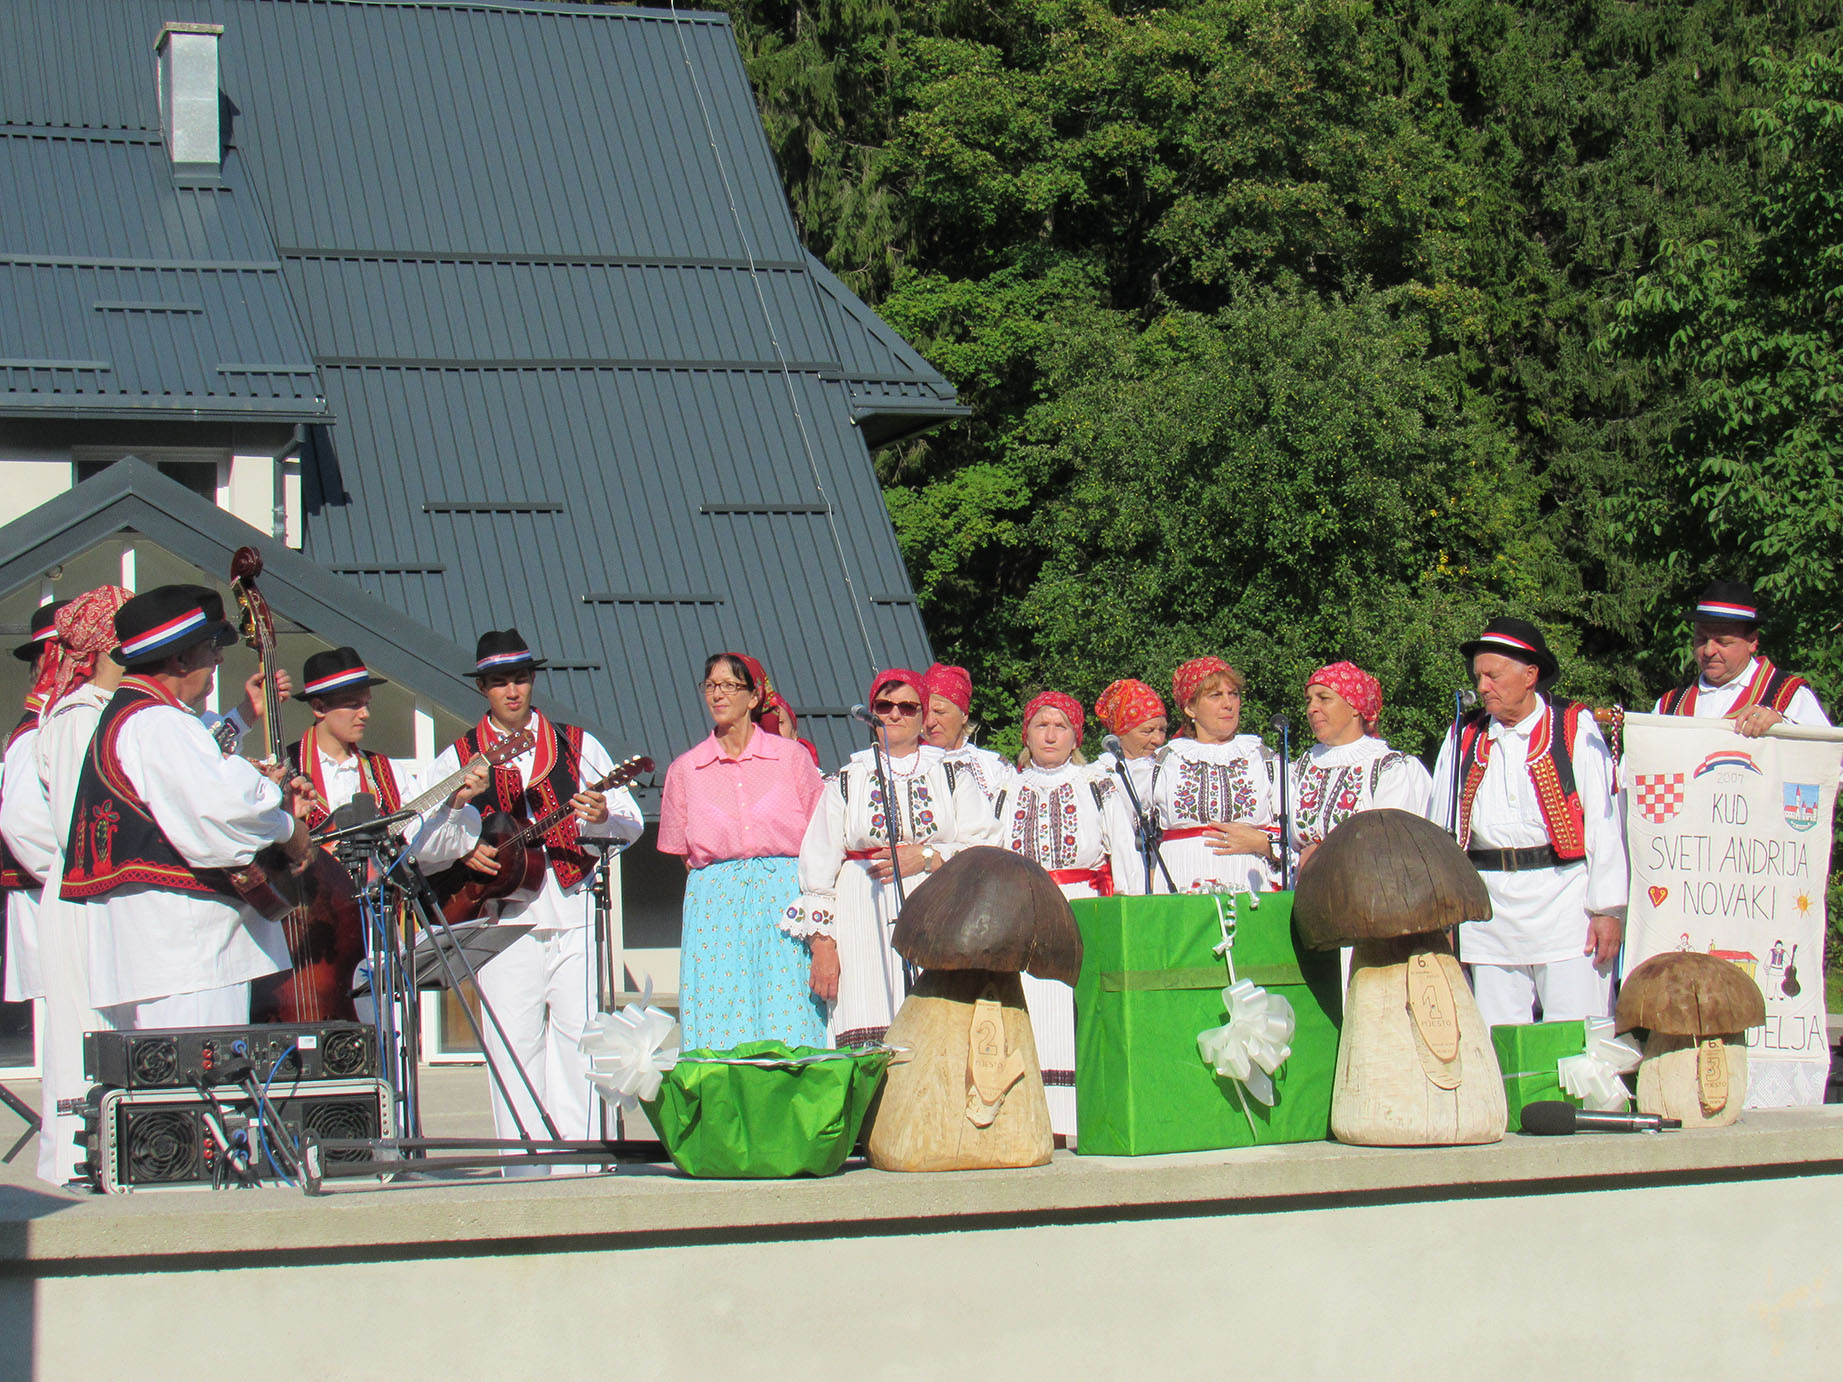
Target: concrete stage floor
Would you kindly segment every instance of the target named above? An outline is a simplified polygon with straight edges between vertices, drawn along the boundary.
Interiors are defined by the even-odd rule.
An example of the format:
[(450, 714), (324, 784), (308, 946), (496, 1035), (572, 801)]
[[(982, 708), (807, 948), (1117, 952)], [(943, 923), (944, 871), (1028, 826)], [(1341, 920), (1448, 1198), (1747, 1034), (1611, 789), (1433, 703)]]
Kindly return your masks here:
[[(546, 1181), (348, 1182), (315, 1199), (284, 1188), (72, 1198), (37, 1184), (19, 1159), (0, 1179), (0, 1376), (197, 1377), (203, 1364), (239, 1367), (296, 1354), (303, 1335), (336, 1326), (335, 1373), (356, 1377), (771, 1377), (1218, 1377), (1255, 1370), (1280, 1377), (1835, 1377), (1843, 1339), (1843, 1106), (1747, 1113), (1736, 1128), (1645, 1136), (1516, 1137), (1478, 1148), (1375, 1149), (1317, 1143), (1139, 1158), (1057, 1157), (1037, 1170), (892, 1176), (855, 1162), (828, 1180), (693, 1182), (662, 1166)], [(486, 1130), (485, 1075), (475, 1067), (430, 1071), (424, 1114), (432, 1135)]]

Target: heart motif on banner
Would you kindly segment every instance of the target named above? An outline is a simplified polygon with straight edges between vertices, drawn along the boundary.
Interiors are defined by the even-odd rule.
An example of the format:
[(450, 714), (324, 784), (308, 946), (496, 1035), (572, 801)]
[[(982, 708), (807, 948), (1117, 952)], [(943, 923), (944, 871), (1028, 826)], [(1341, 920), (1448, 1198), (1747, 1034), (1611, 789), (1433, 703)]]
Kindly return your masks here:
[(1660, 908), (1668, 895), (1668, 888), (1652, 884), (1648, 889), (1649, 896), (1654, 908)]

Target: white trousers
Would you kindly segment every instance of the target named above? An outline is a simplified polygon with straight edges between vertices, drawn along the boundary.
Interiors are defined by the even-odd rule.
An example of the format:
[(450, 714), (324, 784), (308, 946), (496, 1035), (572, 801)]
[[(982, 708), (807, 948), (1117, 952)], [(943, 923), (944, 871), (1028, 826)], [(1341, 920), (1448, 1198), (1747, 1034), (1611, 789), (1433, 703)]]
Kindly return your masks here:
[(197, 1029), (248, 1025), (250, 1012), (250, 984), (245, 982), (228, 986), (130, 1003), (112, 1005), (98, 1010), (111, 1027), (121, 1031), (169, 1028)]
[(1583, 955), (1544, 964), (1516, 966), (1477, 963), (1470, 966), (1474, 994), (1483, 1019), (1490, 1026), (1527, 1024), (1534, 1021), (1538, 999), (1543, 1021), (1562, 1021), (1609, 1016), (1612, 1012), (1612, 968), (1597, 969), (1590, 956)]
[[(579, 1047), (591, 1005), (586, 926), (563, 931), (528, 932), (479, 969), (480, 988), (507, 1040), (502, 1042), (494, 1022), (483, 1014), (481, 1023), (488, 1053), (511, 1095), (512, 1107), (508, 1107), (497, 1080), (489, 1080), (495, 1129), (500, 1138), (520, 1137), (514, 1107), (528, 1137), (543, 1138), (550, 1136), (519, 1072), (521, 1068), (564, 1139), (600, 1138), (600, 1122), (589, 1080), (589, 1060)], [(575, 1171), (575, 1167), (531, 1168), (538, 1173)]]
[(37, 1175), (43, 1180), (61, 1186), (74, 1178), (80, 1154), (76, 1141), (83, 1123), (79, 1115), (57, 1112), (60, 1103), (83, 1098), (89, 1090), (83, 1067), (83, 1037), (86, 1032), (109, 1029), (111, 1022), (89, 1004), (89, 983), (87, 933), (80, 908), (54, 898), (39, 910), (37, 921), (40, 966), (46, 992), (41, 1009), (41, 1132), (38, 1145)]

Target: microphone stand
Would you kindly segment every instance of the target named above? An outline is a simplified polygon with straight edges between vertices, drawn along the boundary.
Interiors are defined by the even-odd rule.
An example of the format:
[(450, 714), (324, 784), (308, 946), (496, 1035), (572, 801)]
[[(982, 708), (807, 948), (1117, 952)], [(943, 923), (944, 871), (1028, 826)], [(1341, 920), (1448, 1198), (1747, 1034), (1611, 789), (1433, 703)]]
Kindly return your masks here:
[(1448, 832), (1457, 842), (1459, 835), (1457, 817), (1459, 805), (1461, 769), (1461, 727), (1468, 698), (1476, 694), (1461, 690), (1454, 693), (1454, 712), (1451, 732), (1453, 749), (1451, 764), (1448, 821)]
[(1155, 816), (1144, 807), (1137, 796), (1124, 755), (1115, 736), (1109, 735), (1105, 745), (1114, 756), (1116, 772), (1120, 777), (1137, 825), (1146, 881), (1146, 895), (1152, 895), (1152, 865), (1155, 859), (1160, 872), (1164, 877), (1170, 894), (1175, 895), (1177, 890), (1162, 855), (1162, 828), (1157, 825)]
[[(897, 853), (900, 834), (899, 814), (892, 786), (892, 779), (887, 767), (889, 756), (887, 748), (887, 726), (880, 725), (872, 711), (869, 719), (874, 766), (885, 807), (885, 815), (888, 831), (888, 847), (898, 914), (906, 904), (906, 895)], [(912, 965), (903, 960), (904, 996), (912, 992), (915, 976)]]
[(1281, 740), (1281, 765), (1279, 777), (1280, 811), (1279, 858), (1280, 866), (1280, 891), (1289, 891), (1291, 883), (1291, 861), (1290, 836), (1292, 825), (1290, 810), (1290, 719), (1283, 713), (1274, 716), (1269, 725), (1279, 732)]

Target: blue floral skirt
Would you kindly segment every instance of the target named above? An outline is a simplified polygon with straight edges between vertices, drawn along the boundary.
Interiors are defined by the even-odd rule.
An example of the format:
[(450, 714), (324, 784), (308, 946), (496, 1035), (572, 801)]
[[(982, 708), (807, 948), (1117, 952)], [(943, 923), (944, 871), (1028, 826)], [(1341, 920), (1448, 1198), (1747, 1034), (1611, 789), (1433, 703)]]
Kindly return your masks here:
[(788, 935), (778, 926), (785, 908), (799, 895), (796, 859), (777, 857), (721, 861), (689, 872), (685, 894), (680, 977), (683, 1047), (725, 1049), (753, 1040), (777, 1038), (791, 1045), (827, 1046), (826, 1009), (809, 990), (810, 954), (805, 942)]

